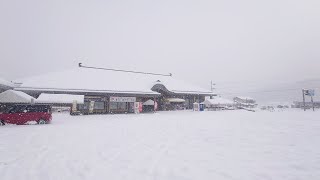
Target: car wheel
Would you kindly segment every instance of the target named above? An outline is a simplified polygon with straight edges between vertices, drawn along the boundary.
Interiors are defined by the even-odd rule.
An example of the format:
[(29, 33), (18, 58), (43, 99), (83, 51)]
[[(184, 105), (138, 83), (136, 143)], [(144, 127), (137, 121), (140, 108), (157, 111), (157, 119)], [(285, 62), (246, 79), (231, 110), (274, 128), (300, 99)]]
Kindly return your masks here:
[(0, 126), (4, 126), (5, 124), (6, 123), (2, 120), (0, 120)]
[(46, 124), (46, 121), (42, 119), (41, 118), (38, 122), (38, 124)]

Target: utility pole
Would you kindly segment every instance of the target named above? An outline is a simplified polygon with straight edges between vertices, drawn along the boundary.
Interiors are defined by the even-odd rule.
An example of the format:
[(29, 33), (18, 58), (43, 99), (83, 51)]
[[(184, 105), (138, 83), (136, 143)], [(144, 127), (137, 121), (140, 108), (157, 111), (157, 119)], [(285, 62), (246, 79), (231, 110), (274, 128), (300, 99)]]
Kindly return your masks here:
[(212, 93), (215, 88), (213, 86), (217, 85), (214, 83), (213, 82), (211, 79), (211, 92), (212, 90)]
[(303, 99), (303, 103), (304, 111), (306, 111), (305, 102), (305, 91), (306, 90), (302, 89)]
[[(214, 87), (212, 86), (217, 85), (213, 83), (211, 79), (211, 84), (210, 82), (211, 88), (211, 93), (212, 91), (213, 93)], [(212, 99), (213, 98), (211, 94), (210, 99)]]
[(311, 96), (311, 100), (313, 109), (314, 112), (314, 107), (313, 96)]

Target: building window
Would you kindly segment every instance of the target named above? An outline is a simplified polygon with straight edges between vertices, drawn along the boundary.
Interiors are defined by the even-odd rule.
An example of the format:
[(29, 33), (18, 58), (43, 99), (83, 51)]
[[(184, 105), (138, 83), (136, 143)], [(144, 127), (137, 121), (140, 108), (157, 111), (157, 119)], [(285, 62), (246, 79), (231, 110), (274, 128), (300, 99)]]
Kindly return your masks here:
[(105, 103), (103, 102), (94, 102), (94, 109), (97, 110), (104, 110), (105, 108)]
[(128, 103), (123, 102), (119, 102), (118, 105), (118, 109), (121, 110), (126, 110), (126, 104)]
[(83, 103), (85, 104), (78, 104), (78, 109), (81, 110), (88, 110), (89, 108), (89, 103), (91, 103), (87, 101), (85, 102)]
[(110, 102), (110, 110), (111, 110), (126, 111), (127, 109), (127, 103), (125, 102)]
[(110, 102), (110, 110), (116, 110), (117, 108), (117, 102)]

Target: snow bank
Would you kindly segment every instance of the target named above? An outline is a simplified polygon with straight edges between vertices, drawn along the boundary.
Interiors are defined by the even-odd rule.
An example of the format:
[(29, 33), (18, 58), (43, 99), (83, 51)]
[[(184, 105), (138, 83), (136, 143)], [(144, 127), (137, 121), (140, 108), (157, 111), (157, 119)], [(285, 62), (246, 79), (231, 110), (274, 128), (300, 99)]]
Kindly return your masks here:
[(52, 124), (47, 125), (9, 126), (0, 127), (0, 168), (1, 180), (11, 180), (15, 179), (32, 180), (54, 179), (65, 180), (75, 179), (79, 180), (100, 179), (125, 180), (138, 179), (164, 179), (168, 180), (187, 179), (207, 179), (230, 180), (234, 179), (247, 180), (268, 179), (295, 180), (299, 179), (318, 180), (320, 176), (320, 123), (319, 119), (320, 111), (314, 112), (260, 112), (254, 113), (245, 111), (195, 112), (185, 111), (181, 112), (162, 112), (154, 114), (106, 115), (82, 116), (72, 117), (66, 114), (54, 114)]

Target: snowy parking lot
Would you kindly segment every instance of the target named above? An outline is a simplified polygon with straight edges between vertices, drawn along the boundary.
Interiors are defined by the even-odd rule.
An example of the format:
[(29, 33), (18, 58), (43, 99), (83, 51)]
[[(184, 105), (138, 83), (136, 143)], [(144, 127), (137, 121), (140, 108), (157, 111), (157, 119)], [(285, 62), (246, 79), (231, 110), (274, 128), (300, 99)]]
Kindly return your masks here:
[(196, 112), (182, 111), (180, 112), (160, 112), (153, 114), (69, 116), (68, 114), (54, 114), (52, 124), (44, 125), (28, 125), (20, 126), (12, 125), (0, 127), (0, 180), (7, 180), (62, 180), (82, 179), (93, 180), (102, 179), (123, 180), (144, 179), (189, 180), (193, 179), (246, 180), (268, 179), (289, 180), (315, 180), (320, 178), (320, 111), (314, 112), (293, 111), (283, 112), (257, 112), (235, 111), (213, 112)]

